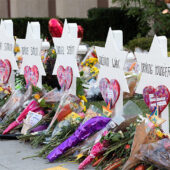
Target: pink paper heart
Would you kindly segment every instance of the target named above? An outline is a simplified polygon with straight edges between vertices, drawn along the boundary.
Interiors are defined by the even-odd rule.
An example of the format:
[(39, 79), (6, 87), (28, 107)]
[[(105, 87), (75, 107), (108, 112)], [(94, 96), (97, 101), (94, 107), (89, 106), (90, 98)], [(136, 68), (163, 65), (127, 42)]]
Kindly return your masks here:
[(28, 86), (31, 85), (32, 85), (36, 86), (39, 79), (39, 72), (37, 66), (33, 65), (32, 67), (28, 66), (25, 66), (24, 71), (24, 75), (26, 83), (27, 88)]
[(71, 67), (69, 66), (66, 67), (66, 70), (63, 66), (59, 66), (57, 70), (57, 75), (59, 83), (62, 89), (63, 87), (65, 91), (66, 90), (69, 89), (72, 83), (73, 76), (73, 72)]
[(156, 89), (154, 87), (150, 86), (145, 87), (143, 91), (143, 97), (145, 102), (149, 108), (150, 111), (153, 112), (155, 108), (155, 107), (160, 106), (158, 107), (159, 109), (159, 113), (161, 113), (167, 106), (170, 100), (170, 95), (169, 91), (167, 87), (163, 85), (158, 86)]
[(9, 60), (5, 59), (4, 61), (0, 59), (0, 75), (1, 83), (6, 84), (7, 84), (11, 74), (11, 64)]
[(114, 80), (114, 79), (110, 81), (106, 78), (102, 78), (99, 83), (100, 92), (101, 92), (103, 98), (107, 105), (110, 104), (110, 108), (113, 108), (115, 105), (120, 95), (120, 86), (117, 80)]

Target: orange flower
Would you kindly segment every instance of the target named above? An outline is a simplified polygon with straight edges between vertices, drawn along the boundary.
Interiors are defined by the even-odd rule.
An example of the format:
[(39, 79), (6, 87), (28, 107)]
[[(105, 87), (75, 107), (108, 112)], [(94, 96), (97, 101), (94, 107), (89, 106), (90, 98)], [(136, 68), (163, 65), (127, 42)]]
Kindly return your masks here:
[(40, 99), (40, 95), (39, 94), (35, 94), (34, 97), (37, 101), (38, 100)]
[(22, 56), (19, 56), (17, 57), (18, 61), (22, 61)]

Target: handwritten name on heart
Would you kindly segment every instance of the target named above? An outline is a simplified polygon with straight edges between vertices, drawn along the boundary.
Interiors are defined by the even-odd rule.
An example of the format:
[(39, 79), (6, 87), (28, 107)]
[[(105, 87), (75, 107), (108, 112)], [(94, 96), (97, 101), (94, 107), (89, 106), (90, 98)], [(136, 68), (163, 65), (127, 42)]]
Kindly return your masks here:
[(145, 102), (149, 108), (151, 112), (153, 112), (155, 108), (155, 107), (160, 106), (158, 107), (159, 109), (159, 113), (161, 113), (167, 106), (170, 100), (170, 95), (169, 91), (167, 87), (163, 85), (158, 86), (156, 89), (154, 87), (150, 86), (145, 87), (143, 91), (143, 97)]
[(28, 86), (31, 85), (32, 85), (36, 86), (39, 79), (39, 72), (37, 66), (33, 65), (32, 67), (28, 66), (25, 66), (24, 71), (24, 75), (26, 83), (27, 88)]
[(9, 60), (5, 59), (4, 61), (0, 59), (0, 77), (1, 83), (6, 84), (7, 84), (11, 74), (11, 64)]
[(73, 71), (71, 67), (69, 66), (66, 67), (66, 70), (63, 66), (59, 66), (57, 70), (57, 75), (59, 83), (62, 89), (63, 88), (65, 89), (63, 90), (68, 90), (70, 87), (72, 83), (73, 77)]
[(114, 79), (110, 81), (106, 78), (102, 78), (99, 83), (99, 87), (103, 98), (107, 105), (110, 104), (110, 108), (113, 108), (115, 105), (120, 95), (120, 86), (117, 80), (114, 80)]

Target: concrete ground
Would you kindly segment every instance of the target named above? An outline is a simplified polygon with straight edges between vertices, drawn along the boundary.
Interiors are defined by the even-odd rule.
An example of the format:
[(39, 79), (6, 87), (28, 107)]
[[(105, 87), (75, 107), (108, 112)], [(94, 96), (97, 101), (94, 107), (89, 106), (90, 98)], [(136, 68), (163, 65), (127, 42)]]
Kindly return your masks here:
[[(43, 169), (59, 166), (61, 166), (70, 170), (78, 170), (78, 164), (70, 162), (63, 162), (47, 163), (49, 162), (45, 159), (41, 158), (36, 158), (22, 159), (25, 157), (31, 156), (36, 154), (36, 152), (40, 149), (33, 149), (29, 144), (21, 143), (20, 141), (14, 140), (0, 140), (0, 170), (45, 170)], [(94, 168), (87, 168), (87, 170), (91, 170)]]

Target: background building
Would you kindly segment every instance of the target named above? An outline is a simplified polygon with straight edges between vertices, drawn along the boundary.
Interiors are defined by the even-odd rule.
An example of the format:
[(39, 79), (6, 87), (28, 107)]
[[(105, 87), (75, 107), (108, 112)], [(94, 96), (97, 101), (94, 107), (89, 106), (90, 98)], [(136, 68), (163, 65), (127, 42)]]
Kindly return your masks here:
[[(112, 0), (0, 0), (0, 18), (7, 18), (28, 17), (55, 17), (57, 16), (61, 18), (71, 17), (86, 18), (87, 16), (87, 12), (90, 8), (101, 7), (115, 7), (115, 6), (119, 7), (121, 5), (118, 3), (113, 3)], [(170, 4), (170, 0), (165, 0), (165, 2)]]
[(29, 17), (53, 17), (57, 16), (62, 18), (69, 17), (77, 17), (86, 18), (88, 9), (96, 7), (108, 7), (109, 5), (109, 1), (111, 0), (0, 0), (0, 18), (4, 18)]

